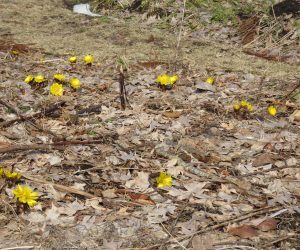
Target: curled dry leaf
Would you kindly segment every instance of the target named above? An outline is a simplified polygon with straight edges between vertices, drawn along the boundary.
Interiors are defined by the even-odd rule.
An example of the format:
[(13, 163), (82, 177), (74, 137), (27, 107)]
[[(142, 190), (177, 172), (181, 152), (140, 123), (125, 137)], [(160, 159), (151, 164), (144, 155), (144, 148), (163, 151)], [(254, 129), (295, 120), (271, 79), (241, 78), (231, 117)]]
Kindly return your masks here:
[(117, 189), (115, 192), (119, 194), (124, 194), (128, 195), (131, 199), (139, 203), (146, 205), (154, 205), (155, 203), (150, 197), (149, 195), (145, 194), (141, 194), (129, 191), (130, 190), (122, 189)]

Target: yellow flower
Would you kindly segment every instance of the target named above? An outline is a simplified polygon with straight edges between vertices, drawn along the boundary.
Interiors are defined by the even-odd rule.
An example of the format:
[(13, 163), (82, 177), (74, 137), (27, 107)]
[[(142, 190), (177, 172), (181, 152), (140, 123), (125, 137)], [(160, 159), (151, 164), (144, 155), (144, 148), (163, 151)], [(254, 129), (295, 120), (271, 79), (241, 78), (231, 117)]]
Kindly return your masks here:
[(247, 103), (246, 107), (249, 112), (252, 112), (253, 111), (253, 107), (251, 103), (247, 102)]
[(170, 83), (173, 84), (178, 80), (178, 76), (176, 75), (172, 76), (170, 78)]
[(0, 167), (0, 178), (4, 173), (4, 171), (2, 167)]
[(161, 75), (157, 77), (156, 81), (162, 85), (166, 85), (171, 84), (171, 81), (169, 76), (165, 74), (163, 75)]
[(243, 100), (240, 102), (240, 106), (244, 108), (246, 108), (248, 103), (246, 100)]
[(208, 77), (210, 78), (207, 78), (206, 82), (209, 84), (212, 84), (210, 85), (214, 84), (215, 80), (213, 77)]
[(21, 178), (21, 174), (16, 172), (11, 172), (7, 170), (4, 170), (4, 176), (8, 179), (13, 179), (17, 180)]
[(39, 196), (37, 192), (33, 192), (32, 189), (26, 186), (23, 186), (19, 185), (12, 191), (15, 196), (18, 200), (18, 201), (22, 203), (30, 205), (28, 206), (31, 207), (32, 207), (36, 205), (38, 197)]
[(62, 74), (54, 74), (53, 77), (56, 81), (57, 80), (61, 82), (65, 80), (65, 76)]
[(18, 53), (20, 52), (16, 50), (12, 50), (11, 53), (11, 54), (16, 55), (20, 54)]
[(77, 78), (73, 78), (71, 79), (70, 80), (70, 84), (72, 88), (76, 89), (80, 88), (81, 84), (79, 79)]
[(34, 81), (37, 83), (41, 83), (46, 81), (46, 78), (42, 75), (38, 75), (34, 77)]
[(159, 177), (156, 178), (157, 186), (158, 188), (166, 186), (172, 186), (172, 178), (168, 173), (164, 172), (160, 172), (160, 173)]
[(69, 58), (69, 62), (72, 63), (76, 63), (77, 61), (77, 57), (76, 56), (72, 56)]
[(271, 106), (268, 107), (268, 112), (271, 116), (275, 116), (277, 114), (277, 110), (276, 107), (271, 105)]
[(83, 59), (86, 65), (87, 64), (92, 64), (94, 61), (94, 57), (92, 55), (88, 54), (86, 55), (85, 55)]
[(53, 83), (50, 87), (50, 93), (55, 96), (62, 96), (64, 91), (64, 89), (62, 85), (62, 84), (57, 83)]
[(24, 80), (25, 83), (29, 83), (33, 81), (34, 78), (33, 75), (30, 75), (26, 76), (26, 78)]
[(241, 106), (239, 103), (237, 103), (233, 105), (233, 109), (237, 111), (240, 110)]

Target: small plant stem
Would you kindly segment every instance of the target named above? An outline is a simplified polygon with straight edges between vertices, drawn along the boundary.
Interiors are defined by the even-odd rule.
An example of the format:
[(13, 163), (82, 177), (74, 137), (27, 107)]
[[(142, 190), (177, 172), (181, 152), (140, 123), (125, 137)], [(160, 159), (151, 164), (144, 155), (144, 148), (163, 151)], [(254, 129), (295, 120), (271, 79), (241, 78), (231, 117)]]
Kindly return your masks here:
[(126, 109), (126, 99), (125, 94), (126, 96), (125, 85), (125, 77), (123, 71), (124, 70), (120, 70), (119, 77), (120, 91), (120, 95), (121, 109), (124, 110)]

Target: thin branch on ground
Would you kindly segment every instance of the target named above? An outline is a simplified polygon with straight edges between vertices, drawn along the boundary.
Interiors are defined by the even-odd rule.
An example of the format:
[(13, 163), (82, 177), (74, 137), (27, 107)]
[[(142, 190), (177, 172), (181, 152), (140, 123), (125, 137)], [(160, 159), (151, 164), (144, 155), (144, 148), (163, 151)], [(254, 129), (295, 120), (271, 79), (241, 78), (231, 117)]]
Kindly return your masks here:
[(265, 248), (270, 247), (277, 243), (282, 242), (280, 241), (284, 241), (286, 240), (294, 237), (298, 235), (293, 234), (291, 235), (286, 235), (288, 236), (281, 237), (275, 240), (261, 246), (260, 249), (267, 249)]
[(175, 221), (174, 221), (170, 231), (169, 232), (168, 231), (169, 237), (165, 239), (164, 240), (161, 244), (159, 248), (159, 250), (163, 249), (163, 247), (165, 244), (170, 238), (170, 237), (174, 237), (172, 235), (175, 228), (179, 219), (182, 215), (187, 206), (188, 206), (190, 197), (193, 195), (191, 193), (187, 199), (186, 203), (184, 205), (181, 209), (176, 218)]
[[(17, 113), (19, 117), (18, 118), (7, 121), (2, 122), (0, 123), (0, 127), (7, 127), (15, 123), (32, 120), (33, 119), (39, 118), (43, 116), (48, 116), (60, 108), (65, 104), (65, 101), (61, 101), (59, 102), (53, 104), (53, 105), (46, 109), (42, 111), (29, 116), (24, 116), (20, 115)], [(0, 103), (4, 105), (2, 102)]]
[[(0, 153), (10, 153), (18, 151), (37, 150), (63, 150), (66, 148), (63, 146), (80, 145), (86, 145), (101, 144), (105, 142), (104, 138), (101, 140), (90, 140), (82, 141), (78, 140), (68, 141), (62, 141), (50, 143), (40, 144), (34, 144), (14, 145), (10, 145), (0, 148)], [(114, 136), (113, 134), (112, 137)]]
[(209, 225), (202, 229), (188, 235), (176, 238), (178, 240), (183, 240), (188, 238), (191, 237), (190, 240), (196, 235), (211, 231), (217, 229), (221, 228), (225, 226), (228, 226), (230, 223), (239, 222), (258, 215), (265, 214), (269, 212), (272, 212), (280, 210), (283, 207), (281, 206), (274, 206), (272, 207), (268, 207), (260, 209), (257, 210), (253, 212), (253, 211), (245, 215), (239, 216), (213, 225)]
[(36, 247), (34, 246), (15, 246), (17, 247), (2, 248), (0, 250), (18, 250), (23, 249), (21, 250), (25, 249), (23, 250), (28, 249), (33, 249)]
[(98, 197), (94, 195), (80, 190), (76, 189), (75, 188), (62, 185), (53, 183), (48, 181), (39, 179), (33, 176), (24, 175), (24, 174), (21, 176), (27, 180), (37, 183), (41, 184), (45, 184), (53, 186), (53, 188), (54, 188), (59, 191), (64, 192), (80, 195), (89, 198), (96, 198)]

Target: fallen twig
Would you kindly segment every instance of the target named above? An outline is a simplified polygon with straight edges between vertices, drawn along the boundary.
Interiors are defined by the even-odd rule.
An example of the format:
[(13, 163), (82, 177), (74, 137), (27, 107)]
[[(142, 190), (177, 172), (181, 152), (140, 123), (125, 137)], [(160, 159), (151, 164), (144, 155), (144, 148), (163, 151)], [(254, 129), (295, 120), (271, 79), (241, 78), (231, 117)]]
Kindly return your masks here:
[(179, 157), (175, 155), (172, 155), (159, 149), (154, 152), (159, 156), (163, 156), (162, 157), (172, 160), (170, 159), (177, 159), (178, 165), (182, 166), (188, 171), (200, 177), (212, 178), (211, 177), (211, 175), (205, 172), (200, 170), (192, 165), (185, 162)]
[(77, 113), (79, 116), (83, 116), (91, 113), (95, 113), (97, 114), (101, 113), (102, 109), (102, 105), (92, 105), (88, 107), (80, 110), (78, 111), (77, 112)]
[(283, 207), (281, 206), (274, 206), (272, 207), (268, 207), (259, 209), (253, 212), (247, 213), (241, 216), (240, 216), (227, 220), (224, 221), (214, 225), (209, 225), (200, 230), (185, 236), (177, 238), (177, 240), (183, 240), (188, 238), (191, 237), (190, 240), (196, 235), (217, 229), (221, 228), (230, 224), (230, 223), (239, 222), (247, 219), (251, 217), (267, 213), (267, 212), (271, 212), (280, 210)]
[(82, 141), (78, 140), (75, 140), (71, 141), (60, 141), (47, 144), (33, 144), (15, 145), (11, 145), (0, 148), (0, 153), (9, 153), (18, 151), (35, 150), (51, 150), (55, 149), (62, 150), (65, 148), (61, 146), (74, 145), (85, 145), (100, 144), (104, 142), (104, 140), (90, 140)]
[(277, 239), (266, 244), (263, 245), (263, 247), (262, 245), (260, 249), (266, 249), (266, 248), (271, 246), (276, 243), (289, 239), (296, 236), (295, 234), (291, 235), (288, 235)]
[(166, 233), (170, 234), (169, 235), (161, 244), (159, 248), (159, 250), (162, 250), (165, 244), (170, 238), (171, 237), (175, 238), (172, 236), (174, 235), (172, 235), (175, 228), (179, 219), (183, 214), (183, 213), (188, 205), (189, 204), (189, 200), (192, 195), (191, 193), (190, 195), (183, 207), (182, 207), (175, 220), (172, 226), (170, 231)]
[[(212, 225), (208, 225), (200, 230), (197, 231), (187, 235), (168, 240), (166, 243), (169, 243), (175, 240), (178, 241), (184, 240), (188, 238), (192, 239), (195, 235), (203, 233), (206, 233), (213, 230), (221, 228), (230, 224), (230, 223), (239, 222), (247, 219), (251, 217), (263, 214), (270, 212), (277, 211), (283, 208), (281, 207), (283, 206), (274, 206), (272, 207), (267, 207), (258, 209), (254, 211), (248, 212), (240, 216), (237, 216), (231, 219), (226, 220), (222, 222)], [(162, 244), (158, 244), (151, 246), (152, 248), (156, 248), (160, 246)]]
[(294, 166), (284, 166), (275, 168), (267, 169), (259, 171), (257, 171), (241, 175), (240, 177), (246, 177), (262, 174), (269, 172), (281, 170), (288, 168), (300, 168), (300, 165), (296, 165)]
[[(291, 90), (293, 91), (291, 91), (286, 95), (283, 97), (283, 100), (287, 99), (290, 95), (291, 96), (292, 93), (294, 93), (294, 91), (298, 89), (300, 86), (300, 80), (297, 85)], [(296, 77), (299, 81), (300, 78)]]
[(0, 100), (0, 104), (1, 104), (9, 109), (13, 112), (21, 117), (22, 117), (19, 113), (17, 109), (16, 109), (11, 105), (9, 103), (2, 100)]
[[(29, 116), (23, 116), (19, 114), (18, 113), (14, 108), (13, 111), (19, 116), (18, 118), (7, 121), (0, 123), (0, 127), (7, 127), (14, 123), (18, 122), (27, 121), (34, 119), (39, 118), (45, 115), (46, 116), (50, 115), (53, 111), (55, 111), (59, 108), (63, 106), (65, 103), (65, 101), (61, 101), (54, 104), (50, 107), (42, 111)], [(2, 103), (2, 102), (0, 103), (4, 105), (6, 105)]]
[(59, 191), (64, 192), (80, 195), (89, 198), (96, 198), (98, 197), (94, 195), (77, 189), (71, 187), (65, 186), (58, 184), (57, 184), (50, 182), (44, 180), (38, 179), (35, 177), (34, 176), (22, 175), (22, 177), (30, 181), (41, 184), (48, 184), (53, 186), (53, 187)]
[(16, 250), (25, 249), (23, 250), (28, 249), (34, 249), (34, 246), (18, 246), (16, 247), (2, 248), (0, 250)]

